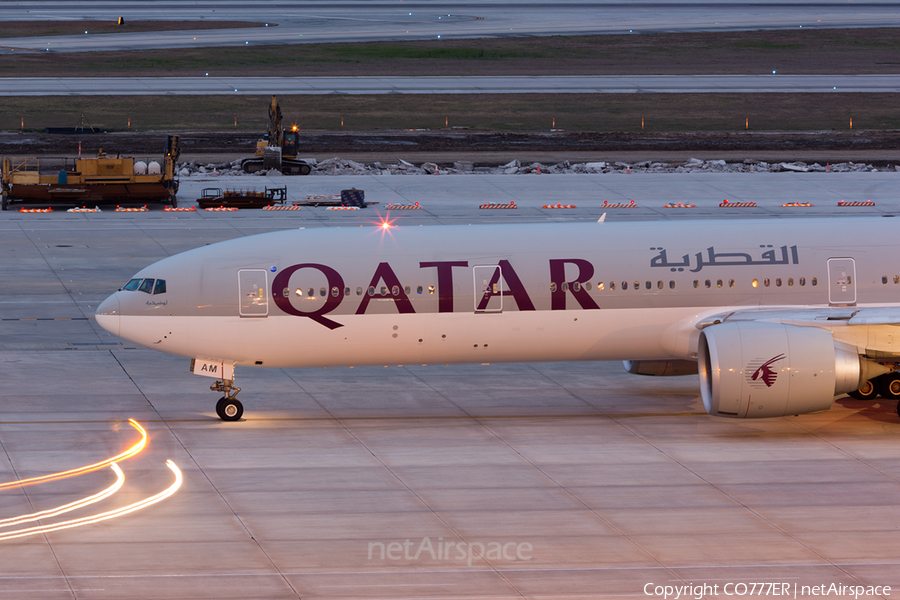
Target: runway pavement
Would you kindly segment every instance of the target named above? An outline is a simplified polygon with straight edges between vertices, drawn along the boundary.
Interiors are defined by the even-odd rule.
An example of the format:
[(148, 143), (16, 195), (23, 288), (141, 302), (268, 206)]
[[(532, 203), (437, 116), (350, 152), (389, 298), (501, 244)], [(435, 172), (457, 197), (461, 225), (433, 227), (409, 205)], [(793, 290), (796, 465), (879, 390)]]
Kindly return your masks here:
[(495, 0), (489, 3), (429, 0), (403, 2), (372, 0), (322, 1), (283, 0), (260, 10), (257, 4), (244, 1), (199, 0), (191, 3), (164, 1), (126, 3), (89, 0), (75, 0), (67, 2), (22, 1), (0, 3), (0, 17), (5, 22), (20, 20), (114, 20), (121, 15), (127, 20), (167, 19), (186, 20), (230, 20), (278, 23), (278, 27), (92, 35), (88, 23), (85, 34), (36, 38), (8, 38), (0, 40), (0, 45), (8, 51), (112, 51), (136, 49), (300, 43), (544, 35), (574, 35), (583, 34), (676, 31), (697, 31), (799, 27), (879, 27), (900, 25), (900, 12), (896, 0), (848, 3), (834, 0), (813, 3), (766, 0), (752, 3), (732, 2), (648, 0), (632, 2), (582, 0), (549, 3), (539, 0)]
[(815, 93), (841, 92), (900, 93), (900, 74), (837, 75), (780, 75), (773, 73), (740, 75), (641, 75), (619, 76), (521, 76), (365, 77), (209, 77), (202, 74), (191, 77), (0, 78), (0, 96), (89, 95), (247, 95), (270, 94), (450, 94), (565, 93)]
[[(721, 599), (753, 582), (806, 585), (900, 586), (900, 540), (894, 518), (900, 498), (900, 423), (893, 402), (860, 403), (843, 398), (826, 414), (741, 422), (710, 417), (703, 412), (696, 377), (648, 378), (626, 375), (618, 363), (446, 366), (303, 370), (240, 369), (246, 420), (227, 424), (216, 419), (208, 380), (191, 375), (186, 362), (112, 337), (89, 320), (98, 303), (142, 267), (167, 255), (220, 240), (289, 227), (372, 226), (391, 202), (419, 201), (423, 209), (392, 213), (399, 227), (446, 223), (570, 220), (668, 219), (696, 217), (817, 215), (898, 214), (897, 173), (736, 174), (416, 177), (186, 178), (179, 194), (183, 207), (205, 187), (288, 186), (291, 200), (357, 186), (375, 206), (359, 211), (336, 212), (314, 207), (292, 212), (28, 214), (0, 212), (0, 366), (0, 520), (76, 501), (115, 483), (110, 468), (15, 489), (1, 483), (95, 464), (136, 445), (142, 436), (126, 419), (134, 418), (149, 431), (146, 449), (119, 461), (126, 483), (107, 499), (40, 522), (43, 526), (136, 504), (177, 483), (170, 458), (185, 478), (173, 496), (132, 513), (92, 524), (10, 540), (2, 536), (37, 523), (0, 526), (0, 595), (22, 599), (279, 598), (636, 598), (658, 586), (709, 585)], [(514, 199), (521, 209), (482, 211), (477, 204)], [(758, 202), (758, 209), (719, 209), (723, 199)], [(875, 207), (838, 208), (841, 200), (874, 200)], [(696, 209), (665, 209), (664, 202), (695, 202)], [(551, 201), (579, 205), (570, 210), (540, 208)], [(633, 201), (638, 208), (603, 209), (601, 205)], [(794, 201), (816, 204), (805, 209), (779, 206)]]

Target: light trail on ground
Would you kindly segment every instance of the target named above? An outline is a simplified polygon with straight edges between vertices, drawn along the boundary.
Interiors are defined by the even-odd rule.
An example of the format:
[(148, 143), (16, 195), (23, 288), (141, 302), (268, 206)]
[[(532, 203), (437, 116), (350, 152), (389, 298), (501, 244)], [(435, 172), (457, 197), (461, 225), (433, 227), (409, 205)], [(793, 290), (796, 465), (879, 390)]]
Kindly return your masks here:
[[(158, 494), (121, 508), (63, 522), (13, 531), (5, 534), (0, 534), (0, 541), (77, 527), (92, 524), (122, 516), (155, 504), (171, 496), (182, 486), (183, 476), (180, 469), (169, 459), (166, 464), (176, 477), (173, 484)], [(113, 463), (112, 468), (121, 474), (121, 470)]]
[(124, 474), (115, 462), (109, 465), (116, 475), (116, 481), (109, 487), (98, 493), (80, 500), (54, 508), (26, 515), (0, 520), (0, 528), (9, 527), (24, 523), (53, 517), (93, 504), (111, 496), (123, 486), (125, 479)]
[(121, 453), (106, 460), (74, 469), (37, 477), (0, 483), (0, 491), (10, 488), (27, 486), (66, 478), (96, 471), (136, 455), (144, 449), (148, 440), (148, 436), (146, 430), (138, 423), (133, 419), (129, 419), (129, 423), (140, 432), (141, 438), (138, 442), (128, 449)]

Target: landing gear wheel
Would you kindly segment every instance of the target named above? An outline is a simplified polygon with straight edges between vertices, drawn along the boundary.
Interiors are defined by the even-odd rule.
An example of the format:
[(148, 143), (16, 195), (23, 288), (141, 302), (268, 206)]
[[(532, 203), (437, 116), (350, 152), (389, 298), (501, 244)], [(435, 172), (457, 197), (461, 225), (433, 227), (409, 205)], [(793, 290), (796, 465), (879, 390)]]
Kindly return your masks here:
[(900, 399), (900, 373), (896, 372), (883, 375), (879, 377), (879, 390), (882, 397), (895, 400)]
[(236, 421), (241, 419), (243, 412), (243, 407), (241, 402), (235, 398), (222, 397), (217, 403), (216, 407), (216, 411), (219, 417), (224, 421)]
[(870, 400), (875, 398), (879, 393), (878, 378), (872, 380), (868, 380), (863, 383), (858, 390), (847, 393), (851, 397), (858, 400)]

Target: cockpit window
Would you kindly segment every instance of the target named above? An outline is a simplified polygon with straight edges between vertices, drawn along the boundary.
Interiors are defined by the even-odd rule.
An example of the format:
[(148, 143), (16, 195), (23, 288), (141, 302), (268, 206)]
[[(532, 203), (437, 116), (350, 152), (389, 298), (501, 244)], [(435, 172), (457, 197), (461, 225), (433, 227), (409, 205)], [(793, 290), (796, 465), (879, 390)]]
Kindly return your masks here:
[(158, 279), (154, 288), (153, 294), (155, 295), (162, 294), (166, 293), (166, 280)]
[(132, 279), (121, 289), (129, 291), (133, 291), (137, 289), (140, 284), (142, 280), (140, 279)]
[(150, 294), (152, 293), (154, 283), (155, 279), (144, 279), (138, 288), (138, 291), (144, 292)]

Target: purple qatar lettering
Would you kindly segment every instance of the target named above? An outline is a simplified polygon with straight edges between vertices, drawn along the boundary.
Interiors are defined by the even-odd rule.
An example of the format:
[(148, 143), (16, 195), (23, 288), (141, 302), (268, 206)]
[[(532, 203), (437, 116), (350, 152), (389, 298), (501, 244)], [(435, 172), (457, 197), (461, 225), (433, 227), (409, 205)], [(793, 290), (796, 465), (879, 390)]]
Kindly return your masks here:
[[(338, 271), (326, 265), (317, 263), (302, 263), (285, 268), (274, 279), (272, 285), (272, 297), (277, 307), (287, 314), (308, 318), (332, 330), (344, 325), (324, 316), (339, 308), (344, 298), (343, 292), (337, 295), (328, 294), (323, 305), (315, 311), (302, 311), (291, 303), (291, 296), (284, 291), (290, 289), (290, 277), (300, 269), (314, 269), (326, 276), (329, 289), (343, 290), (345, 285), (342, 277)], [(568, 290), (583, 309), (600, 309), (583, 286), (576, 291), (572, 283), (591, 280), (594, 273), (593, 265), (585, 259), (549, 259), (551, 281), (567, 283)], [(519, 311), (536, 311), (535, 307), (524, 285), (509, 260), (498, 260), (499, 269), (494, 273), (489, 288), (480, 302), (483, 306), (495, 295), (509, 296), (514, 300)], [(358, 316), (365, 313), (372, 299), (391, 299), (400, 314), (415, 314), (415, 310), (397, 275), (388, 262), (380, 262), (376, 268), (368, 287), (378, 288), (381, 282), (390, 290), (389, 294), (371, 296), (364, 294), (355, 312)], [(438, 296), (438, 313), (453, 312), (454, 294), (452, 271), (453, 267), (468, 268), (468, 261), (435, 261), (418, 263), (420, 268), (437, 268)], [(566, 292), (561, 284), (555, 292), (551, 292), (551, 310), (566, 310)], [(565, 271), (568, 264), (578, 267), (577, 277), (570, 282), (565, 282)], [(493, 293), (493, 284), (502, 281), (506, 288)], [(393, 294), (395, 288), (398, 294)]]
[(535, 308), (523, 285), (516, 272), (508, 260), (500, 260), (498, 263), (502, 271), (503, 277), (507, 286), (507, 290), (503, 293), (512, 295), (519, 311), (534, 311)]
[[(573, 285), (575, 282), (590, 281), (594, 273), (593, 265), (585, 259), (550, 259), (550, 280), (558, 284), (556, 291), (551, 291), (551, 310), (566, 310), (566, 288), (570, 291), (582, 309), (599, 309), (598, 305), (590, 296), (583, 286), (579, 286), (579, 290), (575, 290)], [(565, 264), (572, 264), (578, 267), (578, 275), (570, 282), (565, 279)]]
[(369, 286), (377, 289), (379, 281), (383, 281), (388, 290), (391, 291), (395, 288), (399, 291), (396, 295), (392, 294), (389, 296), (371, 296), (365, 294), (355, 314), (364, 314), (370, 301), (374, 298), (389, 299), (394, 301), (399, 313), (404, 314), (413, 314), (415, 311), (397, 276), (387, 262), (381, 262), (377, 267)]
[(337, 288), (343, 291), (344, 281), (340, 274), (334, 269), (325, 265), (314, 263), (303, 263), (288, 267), (279, 273), (274, 279), (272, 285), (272, 297), (279, 309), (290, 315), (306, 317), (332, 330), (344, 326), (342, 324), (327, 318), (323, 315), (330, 313), (340, 305), (343, 299), (343, 293), (335, 297), (329, 294), (323, 306), (316, 310), (308, 312), (300, 310), (291, 303), (290, 296), (285, 297), (282, 290), (289, 289), (290, 277), (297, 271), (305, 268), (316, 269), (326, 276), (329, 288)]
[[(479, 311), (485, 310), (491, 298), (495, 296), (509, 296), (513, 298), (519, 311), (534, 311), (535, 308), (520, 279), (508, 260), (500, 260), (498, 263), (499, 268), (495, 270), (481, 299), (477, 307)], [(506, 284), (506, 290), (498, 289), (495, 293), (494, 285), (502, 282)]]
[(452, 267), (468, 267), (468, 261), (438, 261), (434, 262), (419, 262), (419, 268), (437, 268), (438, 312), (443, 313), (453, 312), (454, 305), (453, 288)]

